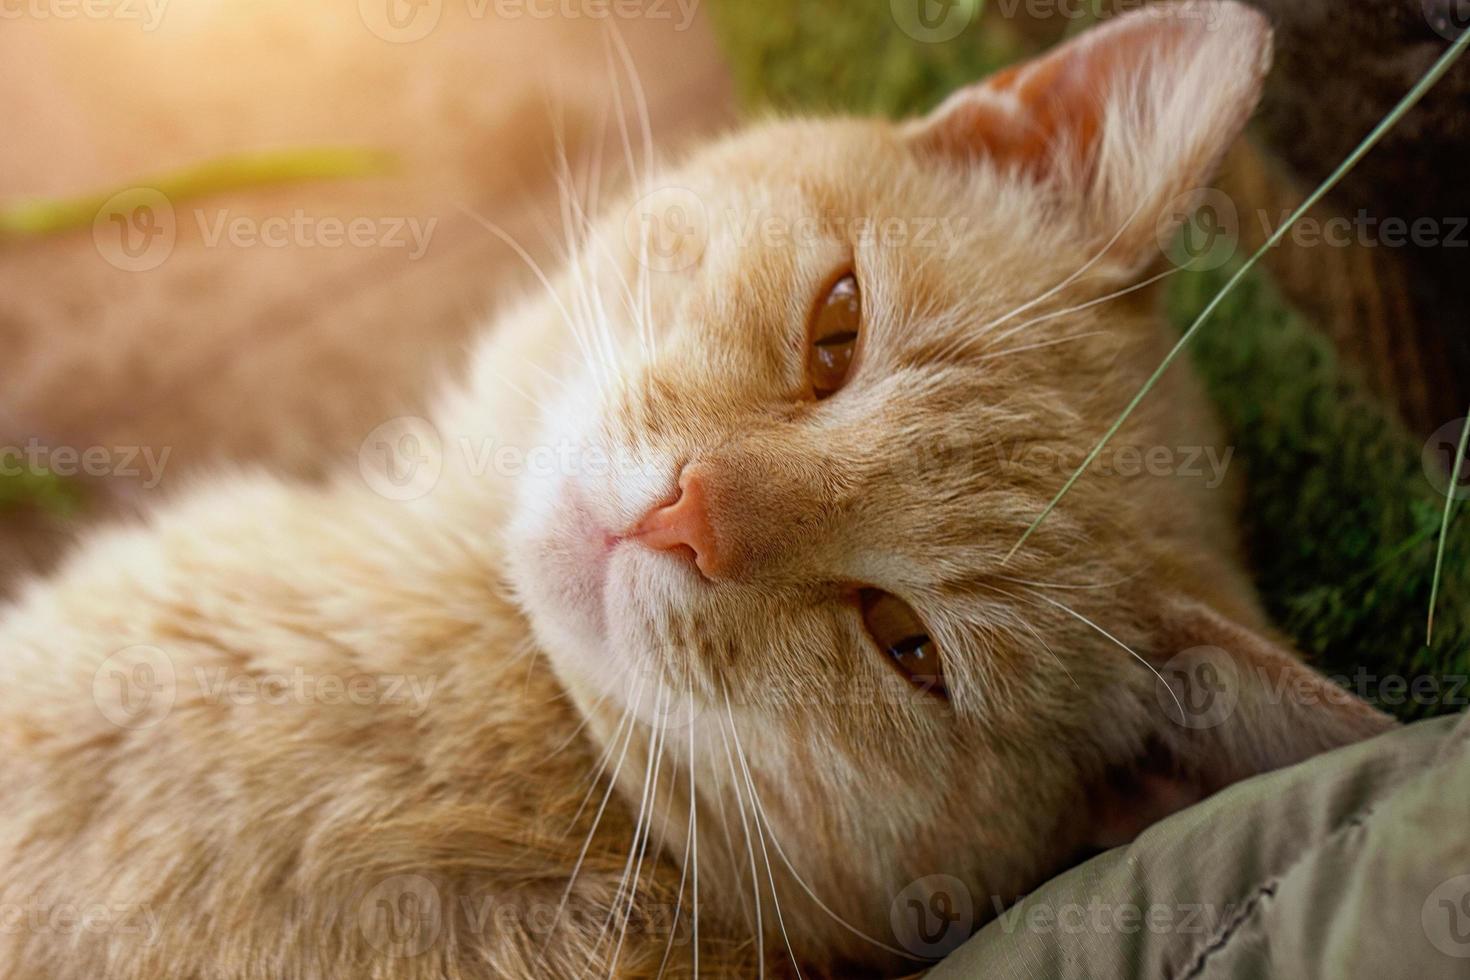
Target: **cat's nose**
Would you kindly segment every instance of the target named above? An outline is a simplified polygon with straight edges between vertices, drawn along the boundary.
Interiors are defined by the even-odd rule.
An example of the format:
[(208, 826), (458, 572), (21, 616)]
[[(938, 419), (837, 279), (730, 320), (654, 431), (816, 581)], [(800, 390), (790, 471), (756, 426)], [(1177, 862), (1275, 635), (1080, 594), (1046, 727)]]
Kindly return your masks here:
[(707, 497), (703, 481), (698, 471), (687, 467), (680, 476), (678, 496), (673, 502), (655, 507), (634, 528), (631, 537), (656, 550), (682, 553), (692, 558), (705, 578), (713, 578), (723, 571), (723, 563), (709, 515)]

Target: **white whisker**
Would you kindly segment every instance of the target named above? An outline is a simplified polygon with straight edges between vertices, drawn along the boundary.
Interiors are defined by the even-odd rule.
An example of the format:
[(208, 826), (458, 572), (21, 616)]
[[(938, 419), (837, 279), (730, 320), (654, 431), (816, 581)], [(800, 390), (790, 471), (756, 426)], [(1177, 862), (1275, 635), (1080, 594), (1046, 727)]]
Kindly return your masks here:
[[(778, 836), (771, 834), (770, 841), (780, 859), (792, 877), (818, 908), (826, 914), (835, 922), (858, 938), (880, 949), (914, 962), (928, 962), (922, 958), (869, 936), (848, 921), (824, 902), (804, 879), (784, 852)], [(723, 724), (721, 728), (723, 734)]]
[(554, 132), (558, 174), (559, 202), (564, 236), (566, 241), (567, 267), (576, 290), (573, 296), (574, 307), (582, 314), (583, 332), (589, 345), (595, 344), (601, 362), (611, 379), (619, 376), (615, 350), (608, 333), (604, 311), (600, 309), (601, 297), (594, 280), (589, 289), (588, 273), (595, 275), (596, 268), (588, 269), (583, 261), (585, 242), (596, 239), (591, 233), (591, 225), (581, 207), (580, 198), (566, 150), (564, 133), (559, 128)]
[(764, 978), (764, 932), (759, 877), (756, 865), (753, 840), (746, 814), (744, 797), (736, 769), (728, 735), (722, 719), (720, 725), (722, 738), (736, 796), (737, 807), (740, 817), (748, 855), (752, 881), (755, 910), (754, 929), (757, 951), (758, 977)]
[(1032, 300), (1019, 306), (1004, 316), (990, 322), (980, 329), (985, 332), (1031, 309), (1067, 288), (1083, 276), (1095, 265), (1100, 262), (1119, 240), (1141, 211), (1149, 199), (1146, 195), (1139, 203), (1118, 230), (1098, 252), (1065, 279)]
[(1135, 580), (1142, 575), (1142, 570), (1110, 582), (1094, 584), (1073, 584), (1045, 583), (1021, 579), (1008, 576), (996, 575), (995, 577), (1014, 584), (1035, 588), (1041, 588), (1059, 590), (1090, 590), (1113, 589)]
[[(618, 114), (619, 130), (626, 162), (636, 198), (652, 192), (653, 149), (646, 100), (637, 72), (620, 34), (614, 25), (604, 37), (610, 59), (615, 46), (632, 85), (643, 138), (643, 167), (641, 171), (636, 160), (624, 106), (622, 85), (616, 73), (611, 71)], [(656, 349), (650, 317), (648, 289), (649, 255), (649, 235), (646, 229), (639, 235), (638, 276), (638, 298), (630, 312), (638, 327), (640, 340), (646, 357), (652, 359)]]
[[(630, 863), (636, 851), (638, 860), (632, 867), (632, 878), (627, 884), (624, 915), (617, 942), (608, 966), (608, 978), (612, 980), (636, 902), (638, 884), (652, 831), (653, 811), (655, 806), (666, 726), (661, 723), (666, 702), (672, 698), (661, 683), (655, 697), (654, 718), (660, 720), (650, 734), (649, 745), (650, 758), (645, 773), (644, 787), (629, 854)], [(615, 917), (618, 902), (615, 896), (608, 923)], [(640, 828), (642, 832), (641, 845), (639, 841)], [(623, 890), (621, 883), (619, 893)]]
[(693, 930), (692, 935), (693, 972), (695, 980), (699, 977), (699, 885), (698, 824), (696, 800), (697, 796), (695, 778), (695, 716), (693, 712), (694, 699), (693, 674), (689, 678), (690, 718), (689, 749), (690, 805), (693, 830), (691, 837), (693, 870), (692, 907)]
[[(671, 954), (682, 908), (686, 882), (691, 872), (691, 854), (695, 863), (693, 868), (694, 890), (692, 915), (693, 919), (693, 940), (694, 976), (698, 976), (698, 924), (697, 817), (694, 763), (694, 720), (691, 713), (689, 724), (688, 757), (689, 795), (689, 810), (686, 828), (686, 842), (681, 867), (681, 874), (670, 933), (656, 979), (661, 980)], [(693, 682), (691, 673), (689, 681), (689, 702), (692, 713), (693, 695)]]
[(557, 309), (567, 327), (571, 330), (581, 349), (588, 366), (593, 370), (600, 387), (603, 381), (597, 371), (597, 362), (581, 336), (575, 320), (561, 299), (550, 279), (535, 260), (521, 244), (496, 224), (479, 215), (461, 203), (459, 209), (493, 234), (513, 250), (527, 266), (542, 286)]
[(1140, 655), (1110, 633), (1082, 614), (1059, 602), (1039, 593), (1032, 593), (1035, 597), (1072, 616), (1087, 625), (1131, 655), (1154, 674), (1170, 693), (1180, 711), (1181, 723), (1186, 723), (1187, 716), (1173, 688), (1165, 682), (1161, 674)]
[(1035, 350), (1058, 346), (1062, 344), (1074, 342), (1097, 336), (1105, 335), (1107, 331), (1089, 331), (1079, 334), (1047, 341), (999, 351), (991, 352), (975, 359), (978, 363)]
[(503, 374), (486, 360), (482, 360), (479, 365), (480, 368), (487, 371), (514, 393), (525, 399), (537, 408), (548, 415), (552, 414), (552, 409), (540, 399), (532, 395)]
[[(570, 735), (551, 752), (549, 757), (554, 758), (573, 744), (590, 723), (594, 712), (610, 697), (610, 693), (605, 693), (594, 701), (587, 712), (582, 712), (582, 719)], [(593, 784), (594, 789), (597, 781), (594, 779)], [(571, 825), (575, 826), (575, 817)], [(602, 756), (606, 759), (606, 751)], [(583, 808), (586, 802), (584, 797)], [(577, 813), (580, 815), (581, 807)]]
[[(1065, 665), (1050, 646), (1033, 626), (1023, 618), (1017, 616), (1016, 620), (1046, 651), (1057, 664), (1072, 683), (1074, 687), (1080, 690), (1080, 686)], [(1016, 602), (1023, 602), (1022, 598), (992, 585), (987, 585), (987, 588)]]
[(1032, 309), (1071, 286), (1102, 260), (1123, 235), (1142, 210), (1148, 199), (1145, 195), (1117, 231), (1100, 250), (1067, 277), (1049, 289), (1005, 314), (963, 335), (952, 348), (946, 348), (946, 353), (960, 349), (973, 338), (984, 335), (1015, 317)]
[[(618, 761), (609, 780), (606, 791), (576, 860), (549, 930), (546, 942), (542, 948), (543, 955), (568, 904), (572, 890), (582, 867), (608, 803), (614, 790), (636, 726), (629, 725)], [(626, 711), (630, 715), (635, 712), (641, 700), (646, 682), (640, 684), (632, 704)]]
[[(752, 803), (752, 817), (755, 822), (771, 891), (772, 902), (781, 933), (798, 980), (801, 980), (802, 974), (787, 933), (766, 845), (767, 829), (774, 838), (774, 832), (763, 819), (763, 808), (758, 797), (739, 737), (732, 710), (727, 688), (721, 685), (736, 753)], [(762, 827), (763, 821), (768, 826)]]
[[(635, 106), (638, 112), (643, 148), (645, 169), (644, 176), (651, 172), (654, 154), (651, 121), (645, 89), (625, 41), (616, 25), (611, 25), (610, 35), (630, 80), (633, 90)], [(631, 168), (631, 149), (628, 149), (629, 160)], [(636, 168), (633, 172), (636, 177)]]
[[(601, 754), (599, 762), (591, 777), (587, 791), (563, 836), (569, 833), (576, 826), (592, 797), (595, 793), (606, 770), (607, 764), (617, 750), (618, 743), (623, 736), (624, 728), (629, 724), (632, 717), (632, 705), (625, 705), (619, 721)], [(586, 717), (591, 718), (590, 711)]]
[(1144, 289), (1183, 270), (1184, 266), (1178, 266), (1103, 296), (1063, 309), (1047, 313), (1022, 322), (1003, 331), (993, 338), (993, 342), (1000, 342), (1031, 326), (1067, 315), (1085, 310)]

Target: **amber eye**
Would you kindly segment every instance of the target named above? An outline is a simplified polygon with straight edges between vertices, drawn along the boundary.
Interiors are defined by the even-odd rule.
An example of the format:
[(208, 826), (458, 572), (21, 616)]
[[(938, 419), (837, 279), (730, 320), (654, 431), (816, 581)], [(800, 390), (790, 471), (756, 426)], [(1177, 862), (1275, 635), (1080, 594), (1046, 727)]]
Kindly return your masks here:
[(918, 688), (942, 698), (948, 698), (939, 648), (916, 613), (906, 604), (892, 595), (875, 589), (862, 589), (858, 595), (865, 628), (878, 648), (906, 678)]
[(808, 359), (808, 375), (812, 390), (818, 399), (828, 397), (843, 386), (853, 362), (862, 324), (861, 294), (855, 276), (849, 273), (836, 281), (819, 303), (812, 316), (811, 343)]

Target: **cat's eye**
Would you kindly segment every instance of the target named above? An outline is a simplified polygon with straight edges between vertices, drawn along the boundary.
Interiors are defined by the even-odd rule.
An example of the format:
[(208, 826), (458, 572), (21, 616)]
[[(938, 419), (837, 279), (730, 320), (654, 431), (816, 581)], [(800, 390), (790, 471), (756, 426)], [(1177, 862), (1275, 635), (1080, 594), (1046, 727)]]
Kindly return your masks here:
[(874, 589), (862, 589), (859, 593), (859, 603), (865, 628), (875, 645), (897, 670), (919, 689), (943, 698), (949, 698), (944, 676), (939, 646), (913, 609), (894, 595)]
[(812, 391), (818, 399), (830, 396), (843, 386), (852, 367), (862, 326), (862, 309), (861, 292), (854, 274), (848, 273), (832, 283), (812, 314), (807, 369), (808, 378)]

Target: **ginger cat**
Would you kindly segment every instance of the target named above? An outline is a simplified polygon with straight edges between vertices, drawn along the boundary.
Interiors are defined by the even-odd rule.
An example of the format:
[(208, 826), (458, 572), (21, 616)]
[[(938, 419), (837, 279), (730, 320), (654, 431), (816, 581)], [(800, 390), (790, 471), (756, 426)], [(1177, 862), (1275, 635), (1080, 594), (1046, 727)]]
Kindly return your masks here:
[[(1012, 558), (1007, 553), (1171, 342), (1141, 285), (1159, 268), (1179, 195), (1205, 182), (1254, 107), (1269, 59), (1270, 33), (1260, 16), (1231, 3), (1181, 2), (1119, 18), (1042, 59), (958, 92), (926, 119), (770, 121), (715, 144), (670, 171), (635, 160), (637, 192), (589, 216), (568, 200), (569, 265), (488, 329), (468, 375), (430, 420), (398, 420), (368, 441), (370, 466), (321, 489), (232, 474), (135, 527), (96, 536), (52, 579), (33, 583), (0, 620), (0, 976), (22, 978), (749, 976), (759, 972), (844, 976), (909, 974), (954, 946), (979, 921), (1093, 848), (1125, 841), (1157, 818), (1230, 782), (1381, 731), (1391, 723), (1305, 667), (1268, 633), (1232, 540), (1231, 494), (1176, 467), (1129, 469), (1121, 452), (1218, 447), (1218, 434), (1190, 372), (1176, 369), (1116, 440), (1111, 466), (1090, 472)], [(971, 913), (938, 940), (904, 919), (909, 900), (967, 898)]]

